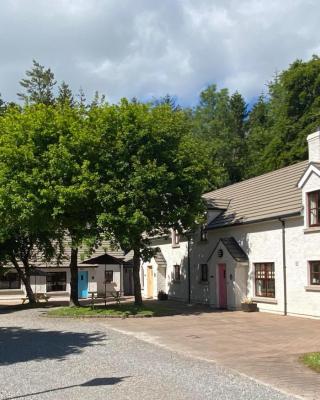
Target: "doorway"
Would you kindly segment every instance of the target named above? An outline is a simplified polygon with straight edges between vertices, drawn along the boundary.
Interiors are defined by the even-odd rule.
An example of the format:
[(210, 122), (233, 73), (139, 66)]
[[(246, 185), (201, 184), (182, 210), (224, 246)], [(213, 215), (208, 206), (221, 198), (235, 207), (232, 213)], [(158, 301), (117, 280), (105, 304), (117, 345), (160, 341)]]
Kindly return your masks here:
[(124, 268), (124, 294), (125, 296), (129, 296), (133, 295), (133, 269), (128, 267), (129, 268)]
[(152, 266), (148, 266), (147, 269), (147, 297), (152, 298), (153, 296), (153, 271)]
[(218, 264), (219, 288), (219, 308), (224, 309), (228, 308), (227, 307), (227, 291), (226, 272), (226, 264)]
[(78, 297), (83, 299), (88, 297), (88, 272), (86, 271), (79, 271), (78, 274)]

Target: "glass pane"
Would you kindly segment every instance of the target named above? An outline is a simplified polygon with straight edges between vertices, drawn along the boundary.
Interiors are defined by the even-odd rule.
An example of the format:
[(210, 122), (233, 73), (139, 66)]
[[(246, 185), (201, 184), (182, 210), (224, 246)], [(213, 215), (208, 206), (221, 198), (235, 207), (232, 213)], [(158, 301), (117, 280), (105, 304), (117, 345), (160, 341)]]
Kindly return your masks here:
[(310, 225), (314, 225), (317, 224), (318, 220), (317, 222), (317, 210), (319, 206), (317, 203), (318, 197), (316, 192), (309, 194), (309, 213)]

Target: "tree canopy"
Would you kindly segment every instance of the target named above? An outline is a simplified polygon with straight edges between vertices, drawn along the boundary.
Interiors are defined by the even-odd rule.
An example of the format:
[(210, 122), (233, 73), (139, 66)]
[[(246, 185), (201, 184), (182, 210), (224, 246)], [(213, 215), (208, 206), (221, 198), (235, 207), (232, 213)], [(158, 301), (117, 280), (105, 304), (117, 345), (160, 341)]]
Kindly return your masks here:
[(82, 88), (75, 97), (68, 84), (63, 82), (55, 89), (56, 82), (53, 72), (36, 61), (20, 82), (23, 90), (18, 97), (24, 101), (21, 105), (5, 102), (0, 96), (0, 215), (2, 223), (0, 229), (0, 267), (5, 263), (13, 264), (26, 286), (29, 298), (33, 301), (29, 272), (35, 257), (49, 259), (62, 253), (64, 237), (69, 237), (71, 247), (72, 303), (77, 305), (77, 252), (83, 241), (89, 239), (94, 244), (105, 234), (126, 249), (134, 250), (134, 278), (136, 302), (141, 303), (139, 275), (140, 258), (150, 257), (149, 238), (174, 228), (182, 232), (192, 228), (204, 208), (200, 196), (204, 192), (297, 162), (307, 157), (306, 137), (320, 126), (320, 58), (315, 56), (309, 61), (297, 60), (286, 70), (276, 75), (268, 85), (268, 91), (249, 106), (239, 92), (230, 93), (226, 88), (219, 89), (212, 83), (200, 93), (198, 105), (191, 109), (181, 108), (176, 98), (169, 95), (144, 103), (135, 98), (131, 100), (123, 99), (117, 104), (108, 104), (97, 91), (92, 101), (88, 102)]

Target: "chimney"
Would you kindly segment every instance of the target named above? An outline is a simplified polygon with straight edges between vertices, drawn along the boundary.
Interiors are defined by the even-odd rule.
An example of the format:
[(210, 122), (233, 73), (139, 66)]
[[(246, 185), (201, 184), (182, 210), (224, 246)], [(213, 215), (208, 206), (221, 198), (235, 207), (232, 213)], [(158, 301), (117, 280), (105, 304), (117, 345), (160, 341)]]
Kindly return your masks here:
[(320, 162), (320, 128), (318, 128), (318, 130), (307, 137), (308, 145), (309, 158), (309, 162)]

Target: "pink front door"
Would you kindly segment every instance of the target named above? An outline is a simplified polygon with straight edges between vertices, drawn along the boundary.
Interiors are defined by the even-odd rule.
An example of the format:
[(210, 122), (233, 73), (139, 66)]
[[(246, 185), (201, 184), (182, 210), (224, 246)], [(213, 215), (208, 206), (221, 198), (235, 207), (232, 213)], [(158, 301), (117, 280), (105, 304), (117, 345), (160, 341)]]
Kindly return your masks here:
[(218, 264), (219, 276), (219, 307), (223, 309), (227, 308), (227, 295), (226, 276), (226, 264)]

